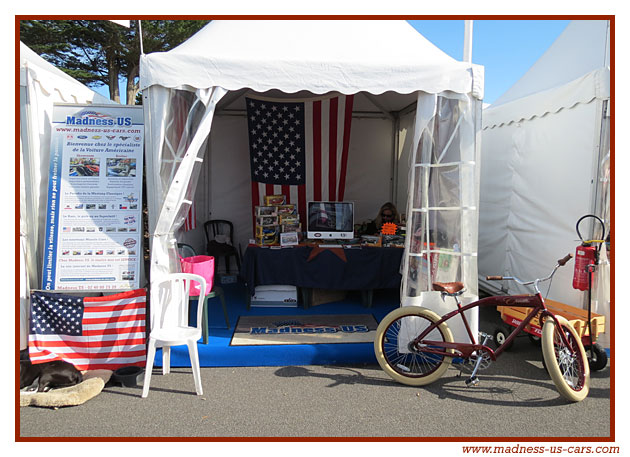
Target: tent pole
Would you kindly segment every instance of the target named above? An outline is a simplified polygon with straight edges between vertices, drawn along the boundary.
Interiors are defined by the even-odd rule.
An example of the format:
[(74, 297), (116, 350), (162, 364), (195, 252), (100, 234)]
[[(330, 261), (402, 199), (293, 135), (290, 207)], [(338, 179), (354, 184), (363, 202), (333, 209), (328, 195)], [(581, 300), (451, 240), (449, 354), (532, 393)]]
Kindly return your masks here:
[(390, 112), (371, 94), (367, 92), (362, 93), (390, 120), (394, 120), (394, 115)]
[(391, 200), (396, 206), (398, 208), (400, 207), (398, 203), (398, 187), (399, 175), (398, 171), (399, 165), (399, 161), (400, 153), (399, 155), (400, 127), (400, 117), (396, 114), (394, 118), (392, 123), (393, 133), (393, 137), (392, 139), (393, 143), (392, 147), (393, 151), (392, 164), (392, 196)]
[[(232, 103), (242, 96), (246, 96), (248, 91), (246, 88), (245, 90), (235, 91), (230, 91), (221, 101), (221, 107), (217, 106), (217, 111), (216, 115), (222, 114)], [(246, 110), (238, 110), (241, 112), (246, 116)]]
[(472, 62), (472, 44), (473, 20), (465, 20), (464, 40), (463, 57), (463, 62)]
[(139, 36), (140, 54), (142, 55), (144, 54), (143, 47), (142, 33), (141, 20), (138, 20), (138, 30)]

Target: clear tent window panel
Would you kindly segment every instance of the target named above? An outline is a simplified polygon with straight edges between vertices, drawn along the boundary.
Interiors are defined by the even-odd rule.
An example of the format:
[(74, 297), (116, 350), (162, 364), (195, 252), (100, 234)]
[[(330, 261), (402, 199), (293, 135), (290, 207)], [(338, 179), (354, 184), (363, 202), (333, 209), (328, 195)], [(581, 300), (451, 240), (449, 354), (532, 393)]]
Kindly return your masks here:
[[(161, 189), (159, 204), (162, 210), (167, 201), (167, 194), (175, 182), (177, 173), (190, 146), (193, 139), (197, 133), (206, 110), (206, 107), (196, 93), (191, 91), (175, 89), (167, 89), (168, 104), (163, 121), (164, 134), (161, 149), (161, 160), (156, 164), (159, 168), (160, 189)], [(182, 203), (176, 212), (172, 232), (176, 231), (184, 222), (189, 210), (200, 173), (205, 149), (206, 139), (197, 153), (197, 160), (194, 161), (189, 183), (185, 189)], [(173, 243), (169, 243), (168, 250), (168, 263), (170, 271), (181, 271), (178, 253)]]
[(406, 248), (402, 290), (403, 304), (415, 304), (430, 307), (434, 302), (433, 282), (463, 282), (467, 291), (463, 300), (471, 300), (477, 296), (477, 256), (478, 154), (477, 133), (479, 128), (476, 113), (479, 102), (466, 95), (443, 93), (438, 95), (424, 94), (419, 95), (416, 119), (416, 146), (411, 155), (410, 184), (407, 211), (408, 216)]
[(227, 91), (220, 88), (190, 90), (165, 88), (160, 86), (152, 86), (146, 90), (144, 95), (145, 111), (145, 123), (148, 127), (147, 149), (154, 152), (147, 155), (147, 186), (155, 191), (147, 195), (149, 207), (149, 228), (152, 237), (151, 246), (151, 277), (157, 277), (163, 274), (180, 271), (180, 266), (174, 233), (183, 224), (191, 206), (203, 160), (216, 104)]
[[(160, 164), (160, 179), (164, 193), (163, 198), (175, 178), (178, 169), (199, 127), (206, 109), (204, 105), (194, 92), (183, 90), (169, 89), (169, 107), (166, 113), (163, 145), (162, 146), (163, 155)], [(201, 162), (197, 162), (194, 166), (190, 184), (187, 190), (186, 200), (190, 201), (199, 175)], [(198, 156), (202, 160), (206, 148), (201, 147)], [(189, 206), (181, 210), (185, 214), (177, 220), (184, 218)]]

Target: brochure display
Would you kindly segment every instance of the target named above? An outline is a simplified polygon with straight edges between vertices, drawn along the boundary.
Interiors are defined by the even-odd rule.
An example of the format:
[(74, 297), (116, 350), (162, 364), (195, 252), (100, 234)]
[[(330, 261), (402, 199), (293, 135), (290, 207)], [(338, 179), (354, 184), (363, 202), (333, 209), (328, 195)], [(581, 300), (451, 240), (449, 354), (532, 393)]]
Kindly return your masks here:
[(54, 105), (51, 141), (51, 152), (42, 286), (43, 290), (125, 290), (139, 288), (142, 229), (142, 184), (144, 128), (142, 107), (129, 106), (61, 105)]

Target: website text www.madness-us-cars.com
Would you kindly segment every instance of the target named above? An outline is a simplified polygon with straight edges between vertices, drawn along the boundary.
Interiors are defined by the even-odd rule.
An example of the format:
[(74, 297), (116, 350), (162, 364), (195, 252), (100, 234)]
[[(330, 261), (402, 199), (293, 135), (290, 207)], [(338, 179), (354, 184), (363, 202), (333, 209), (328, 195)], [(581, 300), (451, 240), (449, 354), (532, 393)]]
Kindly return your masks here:
[(620, 446), (613, 446), (599, 445), (595, 446), (587, 445), (564, 445), (560, 446), (556, 445), (542, 446), (543, 445), (530, 446), (518, 445), (508, 446), (496, 445), (494, 446), (462, 446), (462, 453), (472, 455), (488, 455), (519, 454), (523, 455), (536, 454), (577, 454), (581, 455), (588, 454), (613, 454), (620, 455)]

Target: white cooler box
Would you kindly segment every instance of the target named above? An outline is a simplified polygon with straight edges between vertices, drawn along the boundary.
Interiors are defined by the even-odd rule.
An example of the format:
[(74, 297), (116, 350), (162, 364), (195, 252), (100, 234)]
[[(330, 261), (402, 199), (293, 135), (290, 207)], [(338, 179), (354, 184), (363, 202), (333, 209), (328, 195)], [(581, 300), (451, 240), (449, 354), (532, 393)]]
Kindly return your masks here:
[(255, 287), (255, 293), (251, 300), (251, 307), (297, 307), (297, 289), (295, 286), (285, 285), (264, 285)]

